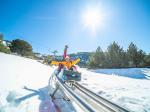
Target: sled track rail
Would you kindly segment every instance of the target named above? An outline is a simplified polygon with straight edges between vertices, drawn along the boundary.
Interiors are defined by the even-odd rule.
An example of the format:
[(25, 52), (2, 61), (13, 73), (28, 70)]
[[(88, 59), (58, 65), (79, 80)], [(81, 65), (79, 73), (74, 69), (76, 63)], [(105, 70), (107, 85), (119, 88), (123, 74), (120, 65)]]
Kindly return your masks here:
[(56, 78), (57, 83), (59, 87), (60, 88), (61, 88), (66, 95), (72, 100), (75, 101), (84, 112), (95, 112), (93, 108), (87, 103), (83, 101), (81, 97), (79, 97), (76, 93), (75, 95), (74, 91), (70, 88), (64, 83), (60, 80), (61, 79)]
[[(125, 108), (122, 107), (116, 104), (111, 102), (108, 100), (104, 98), (84, 87), (78, 83), (77, 82), (73, 82), (65, 83), (60, 80), (61, 79), (55, 78), (57, 79), (57, 83), (58, 85), (67, 96), (70, 99), (78, 104), (81, 109), (85, 112), (131, 112)], [(72, 85), (72, 87), (71, 86), (70, 88), (69, 84)], [(73, 87), (75, 89), (72, 89), (72, 88)]]
[[(94, 104), (95, 107), (98, 107), (97, 109), (98, 109), (98, 111), (102, 112), (131, 112), (129, 110), (118, 105), (104, 98), (88, 89), (76, 82), (72, 84), (74, 85), (73, 86), (80, 91), (86, 95), (88, 99), (90, 99), (94, 101), (90, 103), (92, 104), (90, 105)], [(96, 112), (97, 112), (97, 111), (96, 109)], [(94, 102), (96, 103), (93, 103)], [(95, 106), (96, 105), (98, 106)]]

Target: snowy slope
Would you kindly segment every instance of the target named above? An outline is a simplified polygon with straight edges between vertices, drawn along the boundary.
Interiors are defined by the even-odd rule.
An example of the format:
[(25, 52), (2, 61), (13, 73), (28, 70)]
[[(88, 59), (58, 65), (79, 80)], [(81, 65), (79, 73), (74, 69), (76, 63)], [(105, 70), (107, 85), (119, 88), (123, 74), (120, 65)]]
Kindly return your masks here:
[[(136, 112), (149, 112), (150, 110), (150, 80), (142, 77), (141, 79), (136, 77), (131, 79), (130, 75), (132, 74), (132, 75), (136, 74), (137, 77), (137, 72), (138, 74), (140, 70), (141, 71), (140, 74), (141, 77), (144, 72), (146, 74), (144, 75), (149, 75), (150, 71), (150, 69), (142, 68), (144, 69), (134, 69), (135, 68), (128, 70), (129, 69), (124, 70), (126, 69), (115, 70), (113, 69), (98, 70), (94, 72), (94, 70), (92, 70), (93, 72), (83, 69), (81, 70), (82, 72), (83, 79), (81, 83), (86, 87), (92, 90), (106, 98), (118, 104)], [(123, 73), (125, 75), (125, 73), (130, 77), (125, 76), (126, 77), (122, 76)], [(107, 75), (105, 74), (100, 73), (103, 72), (107, 73)], [(121, 74), (122, 75), (120, 77), (119, 74)], [(117, 70), (117, 74), (115, 74), (116, 72)], [(95, 73), (96, 72), (98, 73)]]
[[(0, 112), (54, 112), (58, 110), (57, 107), (60, 106), (62, 110), (66, 112), (70, 112), (70, 110), (75, 111), (74, 107), (78, 108), (77, 107), (73, 102), (69, 104), (69, 102), (65, 102), (62, 100), (57, 100), (53, 103), (48, 95), (48, 81), (50, 77), (54, 70), (54, 68), (44, 65), (40, 63), (35, 60), (30, 59), (17, 56), (0, 53)], [(26, 86), (29, 88), (24, 88), (24, 86)], [(57, 93), (60, 94), (60, 92)]]
[[(29, 59), (17, 56), (0, 53), (0, 96), (0, 110), (6, 112), (13, 112), (11, 111), (20, 112), (24, 112), (31, 111), (38, 112), (39, 110), (39, 105), (44, 102), (41, 101), (38, 97), (39, 95), (35, 93), (36, 94), (34, 96), (33, 92), (22, 89), (25, 86), (27, 86), (35, 90), (37, 90), (40, 88), (44, 88), (48, 83), (47, 81), (50, 76), (50, 75), (53, 70), (47, 66), (43, 66), (43, 65), (34, 60)], [(15, 101), (14, 103), (14, 99), (20, 98), (27, 95), (31, 95), (29, 94), (33, 94), (33, 95), (33, 97), (26, 98), (18, 100), (18, 104), (17, 105)], [(33, 105), (34, 103), (34, 107)]]
[[(50, 111), (46, 111), (51, 109), (51, 112), (55, 111), (54, 107), (59, 106), (63, 112), (68, 112), (81, 111), (74, 102), (65, 102), (61, 99), (57, 99), (53, 104), (48, 95), (48, 89), (47, 87), (49, 78), (55, 68), (50, 67), (42, 64), (34, 60), (21, 57), (17, 56), (0, 53), (0, 108), (0, 112), (48, 112)], [(128, 108), (136, 112), (145, 112), (150, 111), (150, 80), (148, 79), (150, 74), (150, 69), (132, 69), (112, 71), (113, 70), (104, 70), (90, 71), (85, 69), (79, 68), (79, 71), (82, 72), (82, 79), (81, 84), (90, 89), (108, 99), (120, 105)], [(130, 76), (138, 73), (141, 77), (143, 74), (145, 78), (138, 78), (130, 77)], [(58, 92), (56, 96), (63, 96), (62, 92)], [(29, 88), (23, 89), (24, 86), (30, 87)], [(131, 72), (126, 71), (132, 71), (132, 75)]]

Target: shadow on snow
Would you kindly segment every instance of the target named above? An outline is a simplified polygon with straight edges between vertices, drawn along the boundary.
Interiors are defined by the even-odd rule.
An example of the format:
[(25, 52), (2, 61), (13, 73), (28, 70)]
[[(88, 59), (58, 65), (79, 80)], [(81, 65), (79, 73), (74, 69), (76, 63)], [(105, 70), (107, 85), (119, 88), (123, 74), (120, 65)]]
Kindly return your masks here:
[(127, 68), (125, 69), (105, 69), (91, 70), (92, 72), (101, 73), (108, 75), (112, 75), (119, 76), (127, 77), (137, 79), (150, 79), (150, 69), (146, 68)]

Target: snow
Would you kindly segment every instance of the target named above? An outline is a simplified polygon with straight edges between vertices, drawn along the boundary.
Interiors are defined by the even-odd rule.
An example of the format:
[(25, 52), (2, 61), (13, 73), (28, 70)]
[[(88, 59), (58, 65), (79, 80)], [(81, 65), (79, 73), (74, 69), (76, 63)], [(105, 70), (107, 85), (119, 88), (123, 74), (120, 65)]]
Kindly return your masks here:
[[(150, 69), (146, 68), (136, 68), (138, 69), (132, 68), (134, 69), (107, 69), (91, 70), (91, 71), (83, 69), (81, 71), (83, 72), (82, 76), (83, 76), (81, 84), (99, 94), (105, 98), (114, 102), (133, 111), (138, 112), (136, 111), (141, 112), (150, 111), (150, 80), (145, 77), (146, 78), (143, 78), (145, 75), (149, 76), (150, 70)], [(137, 74), (139, 74), (141, 79), (139, 78)], [(136, 74), (135, 76), (134, 78), (134, 74)], [(143, 74), (144, 76), (141, 77)], [(127, 76), (124, 75), (127, 74)], [(132, 78), (131, 76), (132, 74)]]
[[(51, 75), (56, 67), (52, 67), (44, 65), (39, 62), (38, 61), (18, 56), (1, 53), (0, 54), (0, 112), (52, 112), (56, 111), (57, 106), (61, 108), (62, 112), (72, 112), (81, 111), (75, 102), (68, 102), (61, 99), (64, 95), (60, 90), (56, 94), (57, 99), (53, 103), (48, 95), (48, 93), (53, 91), (53, 88), (48, 88), (48, 81)], [(150, 79), (149, 81), (150, 73), (150, 69), (146, 68), (142, 68), (120, 69), (108, 69), (90, 70), (79, 68), (79, 71), (82, 72), (82, 80), (80, 83), (84, 86), (104, 97), (111, 101), (112, 101), (133, 111), (137, 112), (146, 112), (150, 111)]]
[(67, 105), (66, 106), (66, 102), (58, 100), (57, 99), (54, 103), (52, 101), (48, 95), (49, 91), (48, 83), (49, 79), (55, 68), (41, 64), (41, 63), (31, 59), (25, 58), (18, 56), (1, 53), (0, 54), (0, 103), (0, 112), (54, 112), (58, 110), (54, 107), (57, 107), (56, 103), (57, 104), (61, 106), (61, 109), (67, 112), (68, 109), (73, 111), (75, 111), (73, 104)]
[(150, 77), (150, 69), (146, 68), (128, 68), (124, 69), (105, 69), (91, 70), (92, 71), (98, 73), (103, 73), (109, 75), (117, 75), (127, 77), (139, 79), (149, 79)]

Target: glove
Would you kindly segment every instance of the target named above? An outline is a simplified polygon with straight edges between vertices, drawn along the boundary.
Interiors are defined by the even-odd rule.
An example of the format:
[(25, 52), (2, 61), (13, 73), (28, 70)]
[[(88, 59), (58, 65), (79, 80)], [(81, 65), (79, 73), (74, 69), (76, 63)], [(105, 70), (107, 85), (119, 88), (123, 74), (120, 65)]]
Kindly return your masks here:
[(65, 45), (65, 48), (68, 48), (68, 45)]

